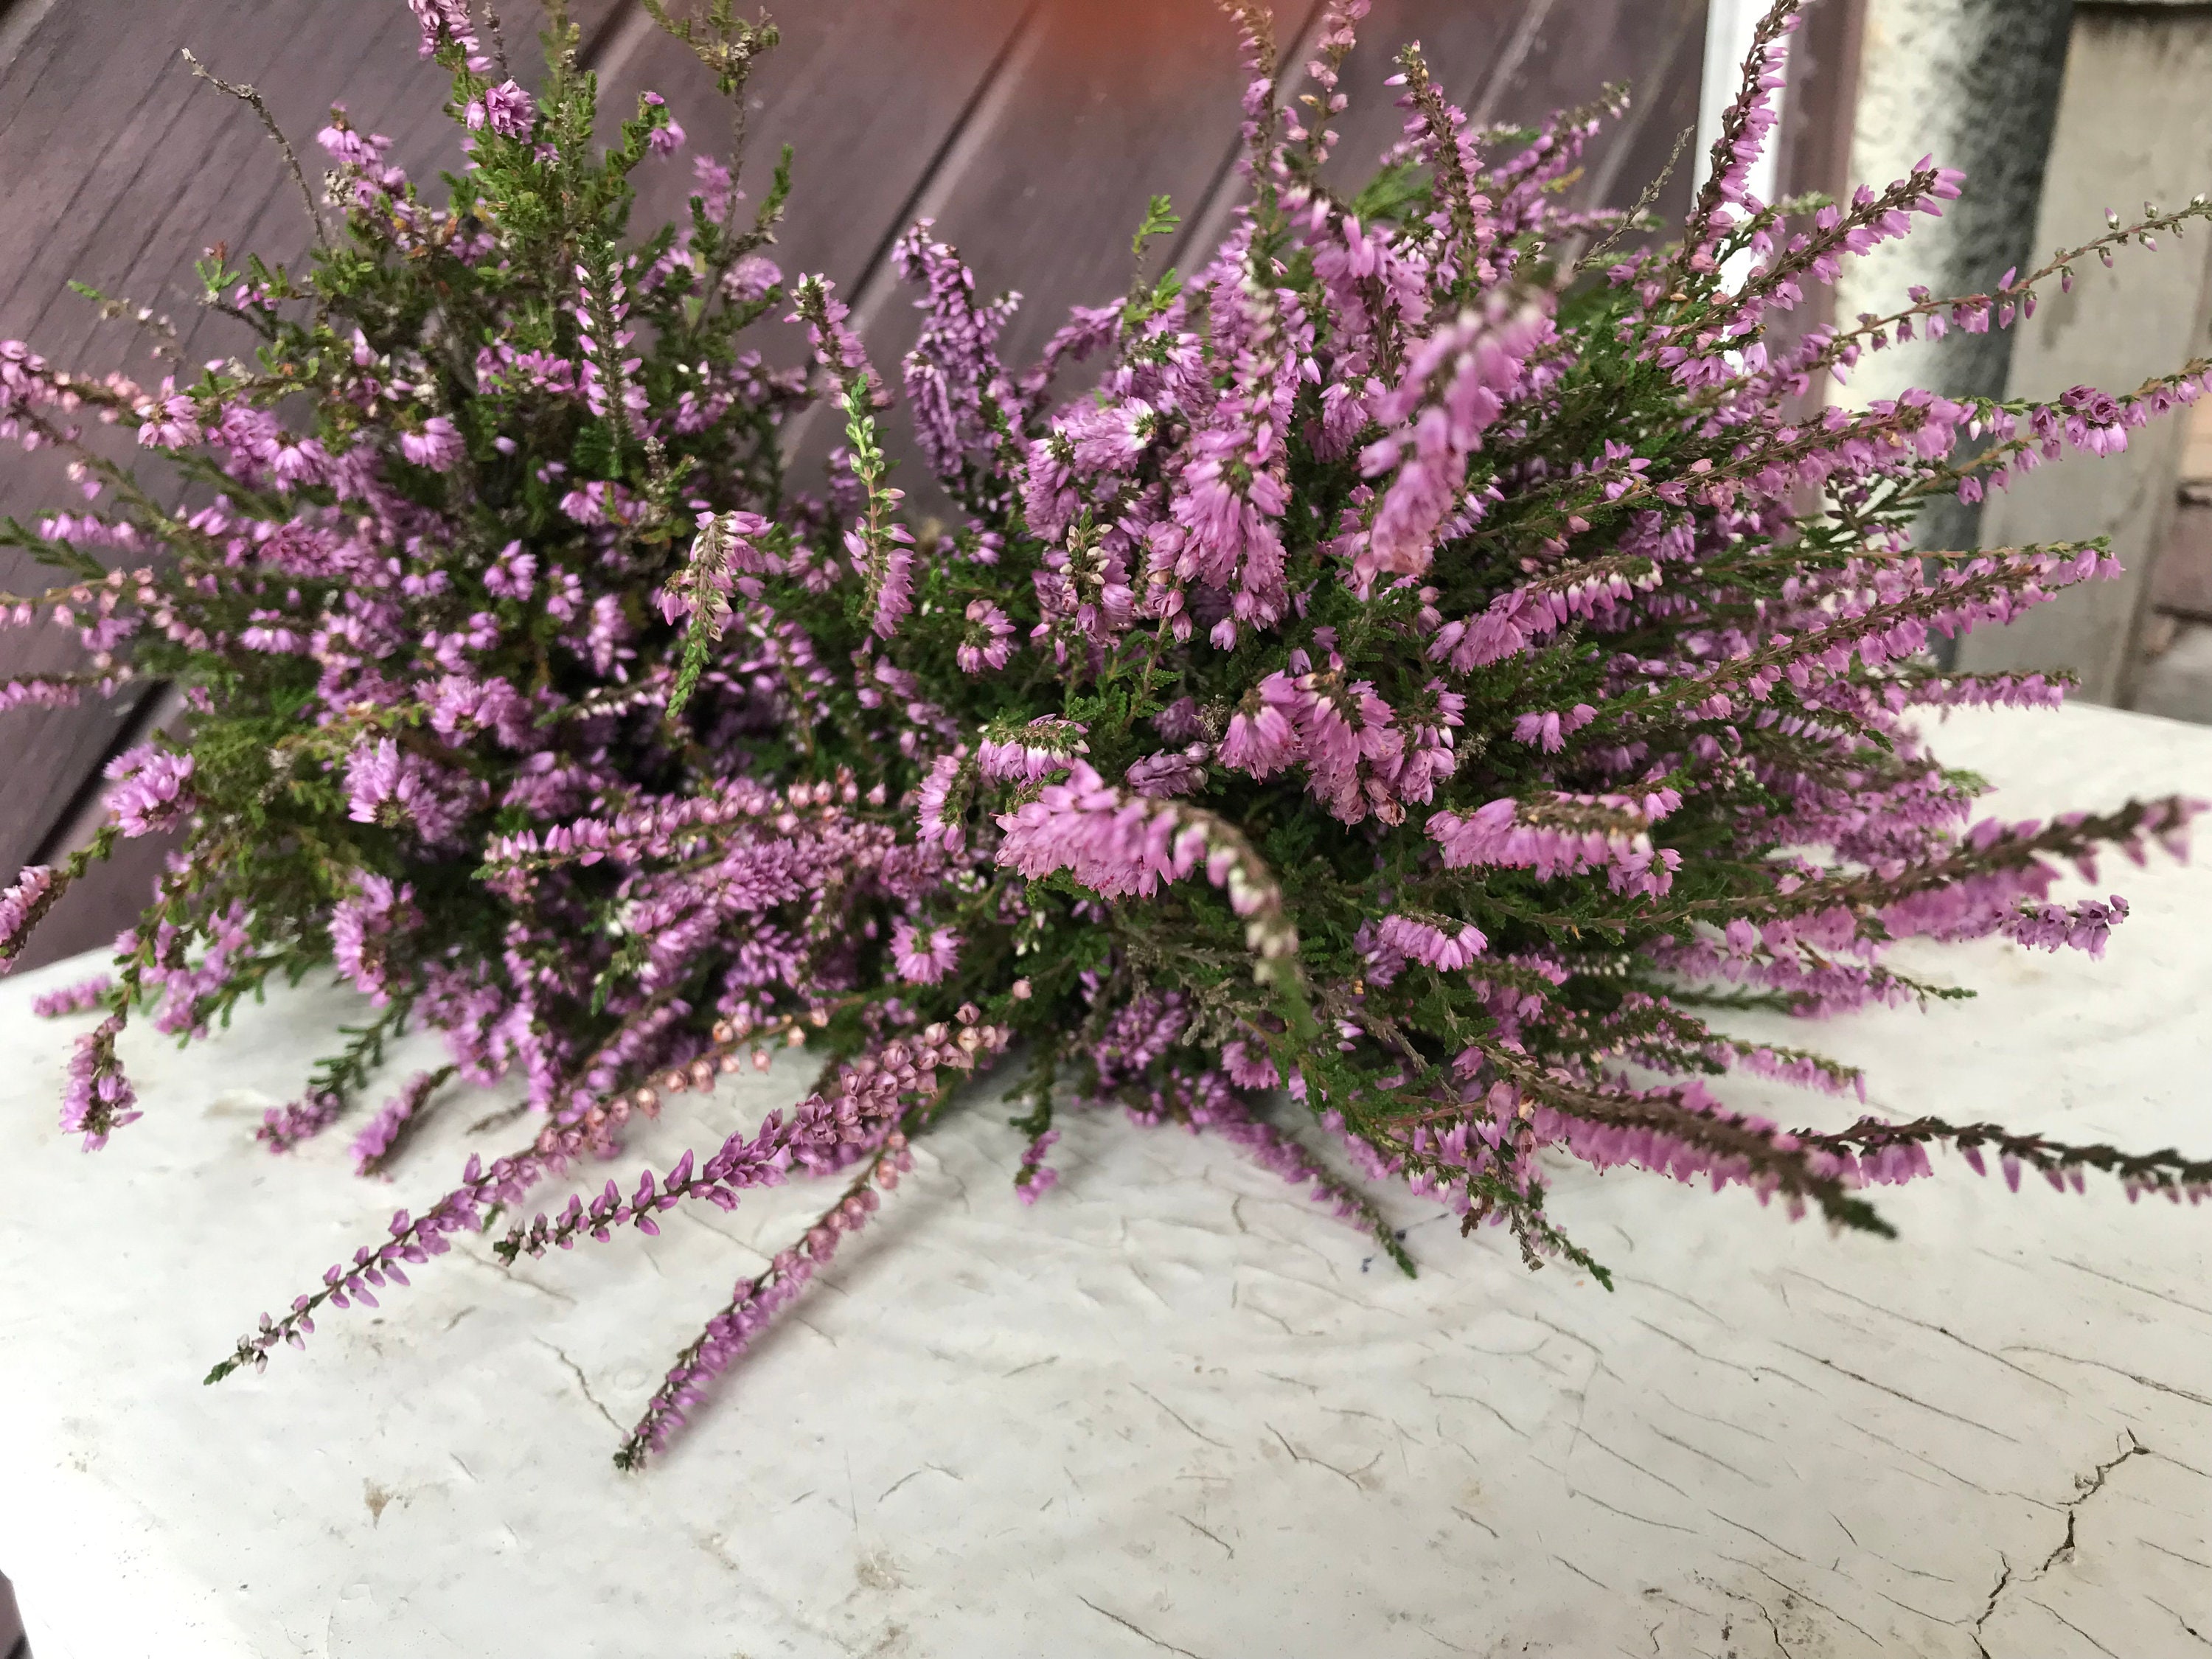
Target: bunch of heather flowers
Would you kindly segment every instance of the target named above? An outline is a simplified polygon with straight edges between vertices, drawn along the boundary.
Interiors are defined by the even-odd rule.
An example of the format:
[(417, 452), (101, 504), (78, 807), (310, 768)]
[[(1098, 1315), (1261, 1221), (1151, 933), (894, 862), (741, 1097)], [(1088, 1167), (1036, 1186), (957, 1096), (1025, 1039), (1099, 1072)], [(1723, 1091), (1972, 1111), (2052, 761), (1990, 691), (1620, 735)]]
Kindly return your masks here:
[[(831, 283), (769, 263), (784, 175), (748, 215), (728, 167), (701, 157), (688, 223), (633, 234), (629, 178), (684, 143), (656, 98), (596, 149), (593, 87), (557, 16), (541, 91), (524, 90), (456, 0), (410, 0), (467, 134), (468, 164), (435, 205), (340, 116), (320, 136), (342, 218), (302, 271), (208, 265), (209, 302), (260, 335), (259, 353), (147, 385), (77, 380), (0, 345), (0, 416), (24, 442), (71, 447), (92, 506), (8, 532), (72, 579), (10, 611), (81, 630), (89, 668), (0, 694), (44, 703), (136, 678), (183, 687), (191, 732), (119, 759), (109, 824), (64, 869), (27, 871), (0, 901), (0, 955), (118, 838), (190, 827), (112, 981), (59, 999), (105, 1016), (73, 1063), (64, 1122), (96, 1146), (137, 1110), (114, 1053), (126, 1018), (195, 1036), (271, 977), (331, 965), (375, 1012), (262, 1133), (281, 1151), (352, 1110), (404, 1024), (442, 1032), (451, 1063), (406, 1082), (354, 1143), (363, 1172), (384, 1170), (452, 1083), (524, 1079), (536, 1132), (339, 1263), (215, 1370), (252, 1364), (503, 1214), (510, 1260), (809, 1173), (838, 1182), (821, 1219), (712, 1314), (620, 1452), (637, 1462), (893, 1188), (963, 1082), (1018, 1055), (1019, 1198), (1049, 1203), (1055, 1114), (1097, 1105), (1224, 1136), (1405, 1256), (1345, 1168), (1397, 1182), (1604, 1277), (1545, 1210), (1547, 1159), (1638, 1167), (1885, 1231), (1864, 1189), (1928, 1174), (1934, 1147), (2078, 1186), (2090, 1167), (2172, 1199), (2205, 1192), (2212, 1164), (1929, 1119), (1796, 1131), (1729, 1108), (1707, 1083), (1737, 1067), (1842, 1093), (1860, 1079), (1817, 1055), (1732, 1039), (1697, 1011), (1762, 1005), (1811, 1015), (1948, 994), (1884, 963), (1911, 935), (2100, 951), (2125, 902), (2054, 903), (2060, 870), (2180, 841), (2195, 802), (2162, 799), (2027, 824), (1971, 819), (1973, 785), (1931, 757), (1912, 722), (1927, 708), (2056, 703), (2057, 679), (1946, 672), (1940, 642), (2113, 572), (2100, 545), (1916, 549), (1907, 526), (1939, 493), (1972, 496), (2071, 447), (2104, 453), (2202, 387), (2202, 362), (2120, 395), (2080, 387), (2051, 405), (1910, 396), (1854, 410), (1817, 399), (1861, 351), (1954, 327), (2007, 326), (2072, 264), (2206, 214), (2154, 215), (1998, 289), (1769, 341), (1808, 289), (1959, 191), (1936, 167), (1838, 204), (1748, 196), (1797, 3), (1773, 5), (1679, 242), (1613, 253), (1644, 216), (1562, 205), (1607, 103), (1524, 131), (1472, 127), (1410, 48), (1398, 67), (1405, 135), (1356, 198), (1330, 185), (1340, 73), (1366, 0), (1334, 0), (1303, 96), (1283, 103), (1265, 12), (1240, 0), (1247, 202), (1204, 264), (1075, 313), (1033, 366), (1000, 358), (1009, 315), (923, 222), (896, 247), (922, 321), (901, 363), (872, 363)], [(814, 1049), (823, 1070), (805, 1100), (634, 1184), (532, 1202), (583, 1158), (617, 1157), (631, 1120), (783, 1044)], [(701, 55), (734, 102), (773, 29), (708, 13), (655, 19)], [(818, 496), (787, 483), (781, 431), (818, 400), (845, 430)], [(88, 413), (161, 453), (185, 488), (158, 495), (76, 429)], [(774, 370), (740, 338), (782, 319), (804, 330), (805, 366)], [(884, 426), (901, 402), (927, 477), (894, 487)]]

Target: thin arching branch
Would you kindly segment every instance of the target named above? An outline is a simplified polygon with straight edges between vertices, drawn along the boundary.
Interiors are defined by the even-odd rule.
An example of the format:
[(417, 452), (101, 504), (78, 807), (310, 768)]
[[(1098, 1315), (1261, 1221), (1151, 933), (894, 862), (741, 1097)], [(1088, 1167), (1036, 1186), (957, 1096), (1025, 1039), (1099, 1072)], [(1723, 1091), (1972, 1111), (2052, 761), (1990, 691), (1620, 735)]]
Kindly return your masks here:
[(251, 85), (229, 82), (213, 73), (187, 48), (180, 48), (181, 55), (197, 76), (211, 83), (216, 88), (251, 106), (277, 146), (302, 197), (318, 245), (327, 252), (331, 245), (317, 204), (295, 150), (274, 118), (262, 94)]

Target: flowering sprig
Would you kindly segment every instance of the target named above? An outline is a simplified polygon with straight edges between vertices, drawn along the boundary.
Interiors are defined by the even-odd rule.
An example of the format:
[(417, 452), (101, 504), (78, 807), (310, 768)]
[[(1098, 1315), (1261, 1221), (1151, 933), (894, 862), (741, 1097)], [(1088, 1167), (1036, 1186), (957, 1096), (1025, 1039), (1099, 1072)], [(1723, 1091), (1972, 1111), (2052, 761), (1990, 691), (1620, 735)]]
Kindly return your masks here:
[(2194, 1206), (2212, 1194), (2212, 1160), (2190, 1158), (2171, 1148), (2148, 1154), (2130, 1154), (2107, 1145), (2063, 1142), (1986, 1122), (1958, 1126), (1932, 1116), (1898, 1123), (1866, 1119), (1842, 1132), (1803, 1134), (1804, 1142), (1856, 1160), (1865, 1179), (1893, 1182), (1928, 1173), (1925, 1148), (1936, 1145), (1952, 1146), (1977, 1174), (1987, 1174), (1986, 1154), (1993, 1150), (2008, 1188), (2017, 1191), (2023, 1169), (2033, 1169), (2056, 1190), (2084, 1191), (2087, 1170), (2094, 1170), (2119, 1180), (2131, 1203), (2148, 1193)]
[(704, 1401), (707, 1382), (730, 1366), (834, 1255), (844, 1236), (858, 1232), (880, 1206), (879, 1192), (893, 1190), (914, 1163), (904, 1136), (895, 1131), (866, 1161), (861, 1173), (793, 1246), (778, 1252), (761, 1273), (738, 1282), (727, 1304), (707, 1322), (700, 1335), (678, 1353), (645, 1412), (613, 1455), (617, 1468), (632, 1471), (664, 1449), (690, 1412)]
[(1813, 352), (1793, 361), (1795, 372), (1808, 374), (1840, 364), (1850, 366), (1863, 350), (1881, 350), (1921, 337), (1940, 340), (1952, 329), (1977, 334), (2033, 318), (2041, 286), (2056, 276), (2062, 293), (2071, 293), (2078, 264), (2094, 255), (2106, 269), (2113, 267), (2115, 252), (2131, 243), (2155, 252), (2159, 234), (2183, 234), (2190, 222), (2212, 217), (2212, 201), (2199, 194), (2179, 210), (2160, 211), (2147, 206), (2142, 217), (2123, 224), (2118, 213), (2108, 213), (2108, 230), (2089, 241), (2057, 251), (2045, 264), (2027, 272), (2008, 268), (1989, 294), (1937, 296), (1924, 289), (1910, 289), (1911, 304), (1884, 314), (1863, 313), (1850, 328), (1823, 330)]
[(114, 1130), (136, 1121), (142, 1114), (135, 1109), (136, 1093), (115, 1057), (115, 1042), (125, 1025), (122, 1014), (110, 1014), (94, 1030), (77, 1038), (67, 1075), (60, 1124), (64, 1132), (81, 1134), (86, 1151), (98, 1151)]
[(53, 1019), (89, 1011), (102, 1006), (114, 990), (114, 981), (110, 975), (98, 975), (48, 992), (33, 999), (33, 1014), (40, 1018)]
[(414, 1128), (436, 1091), (453, 1078), (457, 1068), (449, 1066), (416, 1074), (358, 1134), (349, 1148), (358, 1174), (364, 1176), (380, 1174), (404, 1137)]

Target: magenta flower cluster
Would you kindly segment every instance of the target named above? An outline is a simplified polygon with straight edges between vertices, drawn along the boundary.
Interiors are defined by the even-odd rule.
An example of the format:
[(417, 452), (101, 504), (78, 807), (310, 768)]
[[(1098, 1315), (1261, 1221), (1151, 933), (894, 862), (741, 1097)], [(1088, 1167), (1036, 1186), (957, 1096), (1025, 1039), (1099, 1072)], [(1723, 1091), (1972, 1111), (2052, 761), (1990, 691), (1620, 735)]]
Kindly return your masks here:
[[(1959, 194), (1959, 176), (1932, 166), (1843, 202), (1789, 212), (1747, 194), (1797, 5), (1775, 0), (1680, 239), (1642, 214), (1563, 204), (1608, 106), (1510, 133), (1471, 124), (1412, 48), (1398, 62), (1404, 136), (1364, 190), (1341, 189), (1331, 124), (1366, 0), (1332, 0), (1301, 101), (1287, 101), (1262, 9), (1227, 5), (1243, 56), (1244, 204), (1221, 243), (1070, 317), (1032, 365), (1001, 355), (1017, 297), (993, 298), (926, 221), (895, 246), (921, 321), (896, 367), (875, 364), (833, 284), (772, 264), (787, 169), (744, 208), (733, 158), (696, 157), (689, 219), (630, 234), (631, 176), (685, 143), (653, 95), (607, 142), (563, 43), (527, 88), (456, 0), (410, 0), (468, 146), (447, 198), (434, 202), (340, 111), (321, 135), (343, 239), (305, 271), (209, 266), (209, 302), (260, 332), (263, 361), (88, 380), (0, 343), (0, 428), (75, 456), (88, 505), (20, 533), (67, 581), (1, 604), (0, 621), (75, 629), (87, 668), (0, 689), (0, 701), (46, 704), (155, 677), (183, 686), (192, 729), (122, 757), (94, 845), (0, 894), (0, 962), (82, 870), (126, 837), (182, 832), (152, 907), (129, 936), (71, 1069), (66, 1123), (95, 1146), (138, 1112), (114, 1047), (128, 1018), (197, 1036), (275, 973), (326, 965), (362, 994), (366, 1020), (260, 1133), (282, 1152), (351, 1112), (404, 1026), (434, 1029), (449, 1049), (355, 1133), (355, 1167), (395, 1176), (453, 1082), (509, 1086), (533, 1127), (246, 1337), (216, 1376), (305, 1339), (319, 1308), (368, 1301), (500, 1212), (501, 1256), (569, 1248), (805, 1175), (845, 1181), (816, 1224), (723, 1300), (644, 1408), (623, 1461), (655, 1452), (752, 1339), (875, 1213), (967, 1083), (1018, 1052), (1014, 1195), (1053, 1202), (1060, 1115), (1100, 1106), (1224, 1139), (1413, 1265), (1364, 1187), (1390, 1181), (1604, 1277), (1545, 1207), (1550, 1160), (1633, 1166), (1886, 1231), (1867, 1191), (1930, 1172), (1934, 1150), (2192, 1200), (2212, 1187), (2212, 1164), (1932, 1119), (1793, 1127), (1732, 1108), (1714, 1079), (1735, 1069), (1864, 1102), (1865, 1079), (1811, 1053), (1743, 1042), (1697, 1012), (1716, 1000), (1820, 1015), (1930, 995), (1885, 959), (1908, 936), (2102, 951), (2126, 904), (2061, 895), (2063, 872), (2182, 842), (2198, 803), (2167, 798), (2028, 824), (1980, 821), (1914, 722), (1928, 708), (2052, 705), (2062, 678), (1948, 672), (1936, 647), (2113, 571), (2093, 544), (1959, 551), (1911, 544), (1921, 504), (1980, 492), (2069, 449), (2109, 454), (2147, 419), (2202, 395), (2208, 366), (2043, 404), (1908, 395), (1854, 410), (1820, 400), (1863, 351), (1949, 328), (2007, 327), (2072, 266), (2207, 211), (2152, 216), (2000, 287), (1788, 337), (1777, 325), (1818, 286)], [(683, 1094), (802, 1046), (825, 1068), (814, 1093), (700, 1155), (534, 1209), (532, 1196)], [(675, 27), (735, 97), (774, 29), (714, 14)], [(203, 486), (173, 512), (80, 429), (114, 424)], [(816, 489), (786, 474), (789, 422), (812, 406), (844, 431)], [(896, 484), (891, 421), (910, 426), (921, 465)], [(748, 343), (781, 324), (805, 366)], [(1174, 232), (1159, 200), (1136, 244)]]

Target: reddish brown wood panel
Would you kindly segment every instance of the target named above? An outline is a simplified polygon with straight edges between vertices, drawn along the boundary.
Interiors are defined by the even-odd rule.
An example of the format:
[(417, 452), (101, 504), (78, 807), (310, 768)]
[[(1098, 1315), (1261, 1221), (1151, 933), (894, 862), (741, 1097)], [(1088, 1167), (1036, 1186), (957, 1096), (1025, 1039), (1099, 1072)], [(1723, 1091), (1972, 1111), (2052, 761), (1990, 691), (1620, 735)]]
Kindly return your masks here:
[[(186, 331), (188, 361), (236, 343), (221, 330), (194, 325), (191, 261), (217, 239), (292, 256), (308, 240), (303, 206), (250, 112), (196, 82), (176, 54), (187, 44), (224, 74), (263, 85), (281, 122), (308, 143), (332, 94), (348, 93), (362, 118), (422, 149), (417, 134), (432, 131), (438, 92), (414, 70), (413, 31), (403, 8), (313, 8), (320, 27), (270, 27), (270, 6), (246, 0), (188, 0), (151, 15), (131, 0), (64, 0), (49, 10), (0, 76), (0, 161), (13, 234), (0, 252), (0, 335), (25, 338), (58, 366), (144, 374), (153, 366), (131, 330), (100, 324), (65, 284), (78, 279), (169, 312)], [(135, 698), (112, 707), (13, 714), (0, 720), (0, 870), (10, 870), (40, 849), (112, 744)], [(54, 455), (24, 456), (10, 448), (0, 459), (0, 508), (26, 518), (78, 502)], [(69, 669), (78, 661), (74, 639), (48, 629), (0, 635), (0, 660), (10, 674)], [(51, 577), (19, 555), (0, 557), (0, 587), (34, 591)]]
[[(963, 252), (986, 290), (1019, 288), (1025, 303), (1006, 343), (1017, 362), (1042, 344), (1073, 303), (1102, 303), (1130, 279), (1129, 238), (1152, 193), (1170, 195), (1188, 224), (1170, 257), (1186, 266), (1205, 258), (1242, 188), (1236, 171), (1242, 74), (1228, 22), (1183, 0), (1128, 0), (1114, 5), (1114, 29), (1098, 27), (1096, 0), (1061, 0), (1034, 21), (958, 143), (914, 206)], [(1531, 120), (1595, 96), (1607, 79), (1639, 79), (1657, 93), (1594, 146), (1582, 194), (1598, 202), (1628, 165), (1653, 103), (1694, 110), (1703, 0), (1634, 0), (1568, 5), (1545, 0), (1386, 0), (1371, 13), (1344, 83), (1352, 106), (1337, 121), (1336, 179), (1355, 188), (1401, 132), (1404, 118), (1386, 82), (1405, 43), (1418, 39), (1437, 76), (1478, 120)], [(866, 294), (870, 343), (879, 362), (894, 362), (911, 334), (911, 318), (879, 270)], [(1303, 0), (1277, 5), (1286, 89), (1299, 88), (1321, 7)]]
[[(806, 273), (827, 275), (848, 304), (860, 297), (939, 173), (957, 155), (989, 100), (1007, 86), (1010, 65), (1053, 0), (838, 0), (773, 9), (781, 43), (757, 68), (748, 94), (743, 187), (756, 203), (767, 189), (780, 147), (793, 149), (793, 196), (772, 254), (789, 281)], [(661, 93), (690, 137), (692, 152), (728, 157), (732, 111), (696, 59), (636, 9), (612, 28), (602, 75), (611, 108), (625, 106), (645, 89)], [(642, 173), (633, 222), (643, 228), (682, 217), (694, 185), (691, 167), (679, 156)], [(805, 416), (790, 435), (800, 478), (815, 477), (836, 434)], [(801, 362), (805, 348), (797, 331), (770, 325), (761, 329), (760, 348), (778, 362)], [(896, 351), (878, 360), (895, 376)]]
[[(960, 249), (985, 291), (1020, 290), (1024, 304), (1001, 346), (1011, 362), (1029, 362), (1077, 304), (1102, 304), (1125, 291), (1132, 276), (1131, 239), (1152, 195), (1167, 194), (1186, 216), (1198, 215), (1231, 167), (1237, 147), (1243, 71), (1228, 18), (1188, 0), (1112, 0), (1110, 28), (1102, 20), (1103, 0), (1061, 0), (1042, 8), (956, 149), (932, 178), (910, 216), (934, 218), (938, 234)], [(910, 293), (880, 270), (865, 298), (869, 343), (879, 363), (895, 363), (915, 332)], [(1318, 0), (1278, 0), (1278, 21), (1287, 40), (1302, 37), (1318, 9)]]
[(1849, 191), (1853, 102), (1858, 75), (1864, 0), (1814, 0), (1793, 42), (1788, 70), (1789, 82), (1781, 133), (1780, 169), (1785, 189), (1791, 194), (1815, 191), (1838, 197)]
[[(1607, 84), (1623, 84), (1630, 89), (1630, 107), (1595, 139), (1586, 153), (1585, 172), (1576, 198), (1583, 206), (1626, 205), (1662, 165), (1684, 126), (1694, 127), (1701, 66), (1705, 8), (1703, 0), (1617, 0), (1613, 5), (1593, 5), (1586, 0), (1553, 0), (1527, 52), (1500, 92), (1494, 118), (1528, 121), (1555, 108), (1577, 106), (1597, 97)], [(1678, 174), (1659, 204), (1677, 216), (1688, 210), (1693, 159), (1686, 149)], [(1636, 166), (1639, 155), (1650, 158), (1647, 169)]]
[[(152, 9), (138, 0), (57, 0), (0, 70), (0, 173), (12, 234), (0, 248), (0, 337), (24, 338), (58, 367), (144, 375), (157, 369), (132, 330), (100, 322), (66, 284), (74, 278), (167, 313), (184, 332), (188, 362), (243, 343), (235, 325), (197, 313), (192, 263), (217, 240), (278, 259), (297, 258), (311, 240), (304, 208), (270, 142), (249, 110), (195, 80), (178, 53), (187, 46), (219, 74), (259, 87), (314, 180), (322, 169), (313, 137), (339, 99), (362, 125), (393, 137), (393, 158), (421, 175), (459, 160), (452, 130), (441, 115), (445, 77), (419, 59), (417, 27), (400, 0), (334, 7), (311, 0), (169, 0)], [(98, 787), (100, 765), (133, 731), (142, 698), (131, 692), (102, 704), (0, 714), (0, 881), (33, 858), (51, 858)], [(158, 849), (139, 848), (90, 878), (52, 917), (25, 965), (102, 942), (128, 923), (159, 871)], [(27, 454), (0, 446), (0, 512), (26, 519), (80, 503), (54, 453)], [(0, 675), (66, 672), (80, 662), (75, 638), (48, 628), (0, 633)], [(508, 45), (519, 74), (535, 79), (538, 12), (522, 0), (507, 7)], [(52, 577), (22, 555), (0, 551), (0, 591), (36, 592)], [(592, 0), (570, 7), (580, 27), (599, 31), (623, 0)]]
[[(1779, 173), (1786, 195), (1817, 193), (1838, 199), (1846, 198), (1855, 182), (1850, 176), (1850, 155), (1864, 0), (1814, 0), (1793, 43), (1780, 134)], [(1784, 350), (1799, 342), (1806, 333), (1834, 319), (1834, 290), (1821, 284), (1808, 284), (1805, 301), (1769, 327), (1770, 345)], [(1808, 392), (1808, 402), (1825, 396), (1825, 387)]]
[[(760, 64), (749, 93), (746, 167), (742, 184), (753, 201), (765, 191), (779, 145), (793, 149), (793, 198), (774, 255), (788, 276), (817, 272), (830, 276), (848, 301), (902, 222), (941, 156), (998, 76), (1035, 0), (803, 0), (772, 8), (782, 43)], [(605, 92), (626, 104), (644, 89), (662, 92), (700, 153), (726, 156), (730, 112), (704, 71), (681, 45), (659, 34), (639, 12), (617, 27), (603, 73)], [(635, 222), (648, 226), (682, 217), (694, 185), (689, 162), (679, 156), (641, 174)]]

